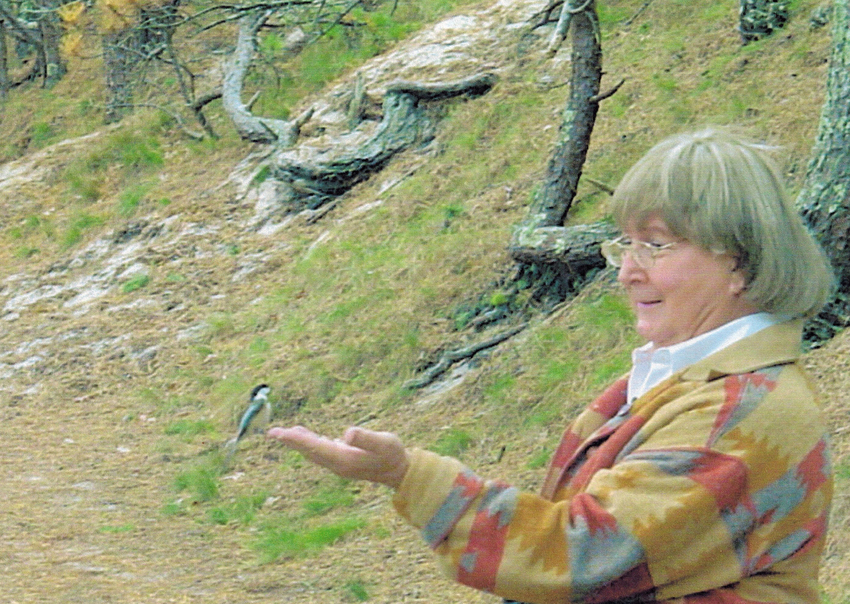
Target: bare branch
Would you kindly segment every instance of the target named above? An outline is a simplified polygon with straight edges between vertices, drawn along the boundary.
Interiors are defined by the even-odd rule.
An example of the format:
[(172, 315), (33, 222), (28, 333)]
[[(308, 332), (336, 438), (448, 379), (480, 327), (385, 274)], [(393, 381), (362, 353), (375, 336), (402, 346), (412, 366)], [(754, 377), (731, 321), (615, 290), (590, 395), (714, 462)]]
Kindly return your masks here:
[(598, 103), (614, 95), (624, 83), (626, 79), (621, 79), (616, 85), (607, 91), (596, 95), (590, 98), (588, 102)]

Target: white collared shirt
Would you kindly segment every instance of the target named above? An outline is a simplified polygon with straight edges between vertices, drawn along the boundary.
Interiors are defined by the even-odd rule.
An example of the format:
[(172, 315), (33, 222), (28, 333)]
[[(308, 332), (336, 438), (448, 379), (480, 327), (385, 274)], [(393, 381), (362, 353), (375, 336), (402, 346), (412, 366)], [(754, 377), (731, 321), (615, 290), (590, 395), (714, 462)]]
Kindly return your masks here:
[(761, 312), (736, 319), (713, 330), (672, 346), (653, 349), (652, 341), (632, 352), (632, 370), (628, 381), (627, 402), (619, 413), (627, 412), (633, 401), (676, 372), (701, 360), (736, 342), (752, 335), (765, 328), (786, 321), (787, 317)]

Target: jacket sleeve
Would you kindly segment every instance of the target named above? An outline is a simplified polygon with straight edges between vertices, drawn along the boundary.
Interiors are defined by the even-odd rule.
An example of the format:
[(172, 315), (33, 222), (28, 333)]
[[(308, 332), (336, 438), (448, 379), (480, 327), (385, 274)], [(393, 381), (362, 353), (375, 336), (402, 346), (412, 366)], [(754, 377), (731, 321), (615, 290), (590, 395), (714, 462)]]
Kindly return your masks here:
[[(560, 488), (551, 501), (478, 476), (458, 462), (419, 450), (412, 451), (410, 469), (394, 500), (398, 512), (419, 529), (449, 576), (461, 583), (515, 600), (535, 603), (600, 602), (633, 597), (635, 602), (661, 600), (721, 588), (817, 545), (824, 532), (829, 500), (828, 467), (821, 424), (811, 419), (811, 409), (787, 388), (759, 388), (735, 383), (741, 376), (732, 376), (674, 398), (641, 421), (643, 426), (612, 457), (612, 463), (593, 472), (580, 489)], [(604, 455), (611, 437), (591, 457)], [(783, 438), (789, 429), (795, 429), (795, 439)]]

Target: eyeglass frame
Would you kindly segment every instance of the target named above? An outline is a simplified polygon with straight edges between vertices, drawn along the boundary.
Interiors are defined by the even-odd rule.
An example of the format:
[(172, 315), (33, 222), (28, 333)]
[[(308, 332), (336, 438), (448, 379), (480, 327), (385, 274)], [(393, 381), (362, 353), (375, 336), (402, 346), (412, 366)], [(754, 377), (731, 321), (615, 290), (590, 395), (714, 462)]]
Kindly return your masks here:
[(630, 254), (635, 263), (644, 270), (648, 270), (653, 267), (659, 254), (676, 246), (680, 242), (673, 242), (665, 244), (658, 244), (634, 239), (627, 244), (623, 243), (623, 239), (629, 239), (625, 236), (621, 236), (612, 240), (606, 241), (601, 244), (600, 250), (607, 263), (615, 268), (621, 268), (626, 252)]

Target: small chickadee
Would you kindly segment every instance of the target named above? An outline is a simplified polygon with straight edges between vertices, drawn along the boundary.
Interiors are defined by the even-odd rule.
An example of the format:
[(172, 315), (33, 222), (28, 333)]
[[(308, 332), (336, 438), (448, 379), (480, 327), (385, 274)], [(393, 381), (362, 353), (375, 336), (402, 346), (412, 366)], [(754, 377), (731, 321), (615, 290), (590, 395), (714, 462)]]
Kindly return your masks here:
[(227, 447), (231, 449), (231, 454), (235, 449), (237, 444), (247, 433), (251, 423), (262, 409), (264, 412), (264, 423), (269, 424), (271, 417), (271, 407), (268, 398), (271, 388), (265, 384), (261, 384), (252, 389), (249, 401), (249, 405), (243, 414), (239, 424), (236, 436), (231, 439), (227, 442)]

